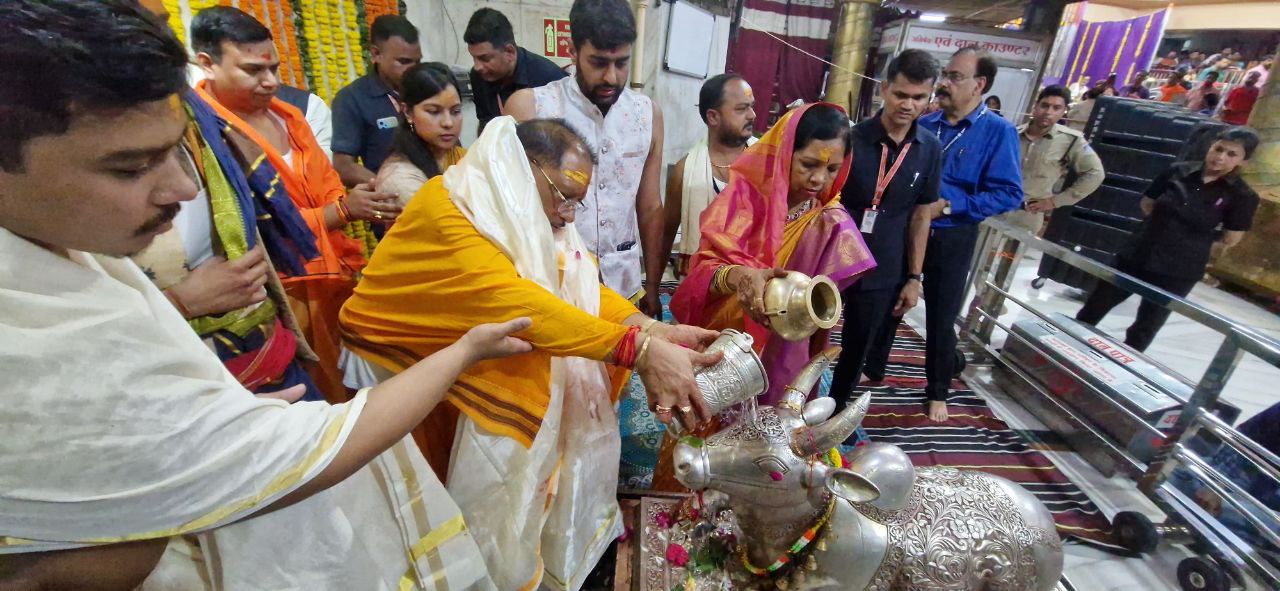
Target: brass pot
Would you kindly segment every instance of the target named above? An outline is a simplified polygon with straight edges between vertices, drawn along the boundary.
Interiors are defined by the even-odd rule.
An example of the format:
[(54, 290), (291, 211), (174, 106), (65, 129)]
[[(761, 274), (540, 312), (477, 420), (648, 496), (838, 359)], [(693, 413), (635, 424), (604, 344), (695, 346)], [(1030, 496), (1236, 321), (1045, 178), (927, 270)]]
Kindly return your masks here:
[[(764, 393), (768, 388), (768, 382), (763, 363), (753, 349), (753, 339), (749, 334), (728, 328), (706, 349), (707, 353), (724, 352), (724, 358), (714, 365), (695, 369), (695, 380), (703, 397), (704, 402), (713, 416), (731, 407)], [(677, 415), (672, 424), (672, 430), (678, 433), (685, 430)]]
[(765, 315), (769, 317), (770, 327), (776, 334), (789, 341), (800, 341), (808, 338), (821, 329), (830, 329), (838, 322), (842, 307), (842, 299), (838, 288), (829, 278), (820, 275), (812, 278), (802, 273), (792, 271), (783, 277), (771, 279), (765, 284), (764, 299)]

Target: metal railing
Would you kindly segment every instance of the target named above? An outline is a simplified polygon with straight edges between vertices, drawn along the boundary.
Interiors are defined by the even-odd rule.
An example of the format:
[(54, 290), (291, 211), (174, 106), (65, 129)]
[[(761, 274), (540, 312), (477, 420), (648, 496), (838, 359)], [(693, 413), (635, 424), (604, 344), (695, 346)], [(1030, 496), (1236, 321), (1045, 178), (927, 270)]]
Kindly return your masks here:
[[(1280, 559), (1245, 541), (1169, 481), (1176, 472), (1191, 475), (1242, 518), (1262, 539), (1280, 550), (1280, 515), (1233, 481), (1196, 450), (1203, 449), (1206, 437), (1217, 444), (1217, 450), (1237, 454), (1253, 472), (1271, 478), (1280, 488), (1280, 457), (1249, 439), (1207, 410), (1215, 408), (1224, 388), (1246, 353), (1280, 369), (1280, 343), (1224, 316), (1003, 221), (989, 218), (984, 224), (970, 269), (968, 287), (974, 292), (969, 310), (960, 325), (961, 340), (979, 360), (997, 363), (1041, 393), (1040, 399), (1076, 428), (1086, 430), (1105, 447), (1104, 452), (1120, 461), (1130, 474), (1139, 474), (1139, 489), (1168, 515), (1170, 524), (1188, 531), (1234, 579), (1251, 572), (1249, 580), (1273, 588), (1280, 588)], [(1030, 348), (1085, 386), (1101, 394), (1080, 372), (1056, 360), (1032, 340), (1019, 335), (998, 318), (1007, 301), (1060, 329), (1055, 319), (1009, 293), (1018, 263), (1027, 249), (1038, 251), (1104, 282), (1110, 283), (1224, 336), (1204, 373), (1194, 382), (1195, 387), (1173, 429), (1160, 432), (1115, 400), (1113, 410), (1151, 428), (1141, 431), (1165, 441), (1153, 460), (1146, 463), (1127, 452), (1125, 442), (1118, 442), (1094, 425), (1079, 411), (1057, 401), (1026, 372), (1000, 354), (991, 341), (996, 328)], [(1105, 394), (1098, 399), (1111, 401)]]

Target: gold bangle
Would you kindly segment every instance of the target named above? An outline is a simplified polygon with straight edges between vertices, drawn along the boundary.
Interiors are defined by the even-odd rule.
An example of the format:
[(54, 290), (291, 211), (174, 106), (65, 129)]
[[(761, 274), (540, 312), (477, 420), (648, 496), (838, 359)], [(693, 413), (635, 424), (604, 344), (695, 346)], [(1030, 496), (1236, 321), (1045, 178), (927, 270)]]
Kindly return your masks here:
[(722, 295), (732, 294), (735, 291), (728, 281), (731, 270), (740, 265), (724, 265), (717, 269), (713, 278), (713, 289), (718, 293)]
[(646, 354), (653, 337), (651, 336), (646, 336), (636, 356), (633, 367), (638, 368), (642, 360)]
[(644, 324), (641, 329), (641, 334), (645, 334), (648, 335), (652, 331), (653, 327), (660, 323), (658, 320), (652, 318), (646, 317)]

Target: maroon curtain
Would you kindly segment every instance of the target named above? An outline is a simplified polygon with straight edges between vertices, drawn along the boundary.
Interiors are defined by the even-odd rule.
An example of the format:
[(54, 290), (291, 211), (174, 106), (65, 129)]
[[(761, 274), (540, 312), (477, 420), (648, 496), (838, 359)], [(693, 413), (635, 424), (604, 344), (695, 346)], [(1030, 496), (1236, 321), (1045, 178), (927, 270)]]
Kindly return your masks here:
[[(757, 120), (772, 123), (770, 109), (775, 118), (787, 104), (797, 99), (809, 102), (816, 101), (820, 95), (826, 64), (782, 43), (775, 36), (800, 49), (824, 59), (829, 59), (831, 25), (839, 15), (836, 0), (744, 0), (737, 38), (732, 42), (728, 52), (728, 70), (743, 75), (755, 93)], [(762, 131), (768, 127), (758, 123), (756, 128)]]

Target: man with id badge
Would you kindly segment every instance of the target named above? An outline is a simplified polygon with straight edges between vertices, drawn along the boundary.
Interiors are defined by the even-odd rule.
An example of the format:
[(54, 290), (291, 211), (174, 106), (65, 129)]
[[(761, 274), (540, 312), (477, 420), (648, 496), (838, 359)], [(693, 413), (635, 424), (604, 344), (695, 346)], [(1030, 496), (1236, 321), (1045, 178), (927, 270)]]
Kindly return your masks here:
[[(844, 292), (844, 319), (841, 356), (835, 371), (831, 391), (833, 398), (842, 409), (861, 380), (867, 350), (889, 317), (899, 317), (918, 303), (929, 225), (937, 210), (942, 146), (934, 135), (917, 126), (916, 120), (928, 105), (940, 65), (925, 51), (908, 48), (888, 64), (885, 81), (879, 87), (884, 106), (876, 116), (853, 127), (853, 170), (841, 193), (842, 202), (854, 218), (878, 266)], [(882, 367), (867, 379), (883, 380)]]
[(368, 73), (341, 89), (333, 99), (333, 163), (347, 187), (373, 182), (381, 165), (391, 152), (401, 107), (400, 100), (401, 80), (405, 71), (423, 60), (418, 31), (405, 17), (398, 15), (383, 15), (375, 19), (370, 28), (370, 67)]
[[(917, 124), (923, 133), (932, 135), (941, 143), (942, 167), (939, 185), (940, 216), (931, 223), (924, 259), (922, 284), (926, 310), (926, 361), (928, 416), (933, 421), (947, 421), (946, 399), (957, 368), (955, 321), (963, 305), (970, 260), (977, 241), (980, 223), (987, 218), (1020, 208), (1023, 200), (1019, 142), (1014, 126), (982, 105), (982, 95), (991, 88), (998, 70), (994, 59), (971, 46), (956, 51), (942, 72), (936, 94), (941, 110), (922, 117)], [(867, 353), (866, 370), (868, 377), (885, 366), (900, 317), (889, 317)]]

